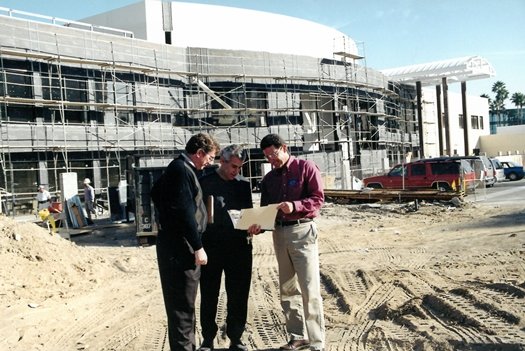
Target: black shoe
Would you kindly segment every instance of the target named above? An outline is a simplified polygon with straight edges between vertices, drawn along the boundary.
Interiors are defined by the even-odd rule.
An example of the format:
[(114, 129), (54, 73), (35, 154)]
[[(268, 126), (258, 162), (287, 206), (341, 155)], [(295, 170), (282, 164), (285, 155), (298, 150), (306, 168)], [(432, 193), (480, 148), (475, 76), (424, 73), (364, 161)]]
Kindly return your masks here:
[(202, 343), (200, 347), (196, 350), (199, 351), (213, 351), (214, 349), (213, 341), (210, 341), (205, 339)]
[(235, 341), (237, 342), (232, 342), (230, 345), (229, 350), (234, 351), (248, 351), (248, 349), (246, 345), (241, 341)]

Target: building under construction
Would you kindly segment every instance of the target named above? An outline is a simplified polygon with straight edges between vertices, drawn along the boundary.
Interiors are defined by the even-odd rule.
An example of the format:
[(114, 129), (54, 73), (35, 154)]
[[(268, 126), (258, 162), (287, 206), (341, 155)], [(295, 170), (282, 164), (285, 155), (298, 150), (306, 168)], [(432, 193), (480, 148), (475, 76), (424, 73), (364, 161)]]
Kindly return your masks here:
[[(103, 18), (123, 28), (114, 18), (129, 18), (131, 12), (157, 16), (159, 31), (140, 35), (141, 29), (130, 31), (1, 9), (0, 56), (0, 185), (7, 195), (4, 207), (13, 213), (24, 211), (24, 201), (33, 197), (37, 184), (45, 184), (53, 191), (59, 190), (59, 173), (76, 171), (78, 179), (91, 178), (98, 193), (125, 180), (131, 167), (148, 165), (150, 160), (169, 159), (182, 150), (190, 136), (201, 131), (214, 135), (221, 145), (235, 143), (247, 145), (250, 158), (242, 171), (255, 187), (262, 176), (264, 159), (258, 147), (260, 139), (268, 133), (278, 133), (285, 139), (294, 155), (315, 160), (321, 170), (328, 188), (352, 189), (353, 177), (361, 178), (383, 168), (385, 162), (398, 163), (410, 152), (415, 158), (421, 156), (420, 127), (417, 116), (416, 89), (415, 85), (396, 83), (380, 72), (367, 67), (364, 56), (352, 39), (317, 24), (316, 33), (323, 27), (327, 37), (314, 39), (329, 45), (322, 54), (277, 52), (195, 46), (177, 42), (177, 15), (183, 12), (176, 3), (146, 0)], [(192, 11), (192, 6), (211, 7), (207, 5), (185, 4), (185, 11)], [(316, 43), (302, 40), (302, 46), (316, 47)], [(263, 14), (250, 10), (250, 16)], [(97, 17), (88, 22), (97, 24)], [(309, 26), (303, 22), (303, 31)]]

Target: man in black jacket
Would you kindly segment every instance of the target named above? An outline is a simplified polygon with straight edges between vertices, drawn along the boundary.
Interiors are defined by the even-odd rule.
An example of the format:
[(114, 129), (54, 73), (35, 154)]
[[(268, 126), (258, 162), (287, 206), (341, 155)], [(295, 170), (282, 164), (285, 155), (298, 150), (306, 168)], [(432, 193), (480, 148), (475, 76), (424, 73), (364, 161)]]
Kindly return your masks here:
[(206, 228), (207, 215), (203, 200), (203, 194), (197, 178), (197, 172), (213, 162), (216, 153), (220, 148), (217, 142), (210, 136), (204, 133), (200, 133), (191, 137), (187, 143), (184, 152), (170, 163), (152, 189), (151, 195), (157, 209), (159, 217), (159, 229), (156, 246), (159, 270), (168, 323), (168, 334), (171, 351), (195, 351), (195, 302), (201, 270), (201, 265), (206, 265), (208, 260), (207, 255), (202, 245), (201, 236)]
[(224, 271), (227, 302), (226, 333), (231, 342), (229, 350), (240, 351), (248, 350), (241, 340), (247, 319), (248, 301), (251, 280), (252, 264), (252, 252), (251, 237), (247, 236), (247, 230), (235, 230), (227, 210), (237, 210), (253, 207), (250, 182), (246, 179), (239, 175), (246, 157), (243, 147), (238, 145), (231, 145), (224, 148), (220, 154), (220, 166), (216, 171), (204, 176), (200, 180), (203, 193), (205, 198), (213, 197), (213, 222), (208, 224), (207, 229), (203, 235), (203, 244), (209, 259), (208, 264), (202, 267), (200, 286), (201, 298), (201, 304), (200, 315), (203, 339), (200, 351), (209, 351), (214, 349), (213, 341), (218, 330), (216, 319), (217, 309), (222, 275)]

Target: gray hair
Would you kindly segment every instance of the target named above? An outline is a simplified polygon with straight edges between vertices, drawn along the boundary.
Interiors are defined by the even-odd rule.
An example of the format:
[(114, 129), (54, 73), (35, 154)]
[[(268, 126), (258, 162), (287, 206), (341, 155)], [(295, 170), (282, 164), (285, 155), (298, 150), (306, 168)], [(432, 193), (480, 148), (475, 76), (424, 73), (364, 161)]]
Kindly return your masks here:
[(230, 161), (232, 156), (239, 158), (240, 160), (244, 162), (246, 160), (247, 156), (247, 151), (246, 153), (243, 145), (232, 144), (223, 148), (220, 153), (220, 158), (225, 160), (226, 162)]

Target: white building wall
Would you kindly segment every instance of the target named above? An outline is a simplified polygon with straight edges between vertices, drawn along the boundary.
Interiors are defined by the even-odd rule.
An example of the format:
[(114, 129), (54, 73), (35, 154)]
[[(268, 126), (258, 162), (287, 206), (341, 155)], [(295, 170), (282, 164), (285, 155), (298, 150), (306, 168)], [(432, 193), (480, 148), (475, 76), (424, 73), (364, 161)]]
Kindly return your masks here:
[[(178, 2), (171, 2), (173, 24), (172, 45), (180, 47), (197, 47), (233, 50), (251, 50), (255, 51), (310, 56), (320, 58), (332, 58), (334, 52), (342, 51), (358, 55), (357, 45), (350, 37), (335, 29), (313, 22), (288, 16), (252, 10), (221, 6)], [(165, 43), (162, 19), (162, 5), (160, 0), (144, 0), (143, 2), (131, 5), (98, 15), (86, 18), (81, 21), (97, 25), (114, 27), (134, 31), (135, 37), (157, 43)]]
[(490, 157), (496, 157), (501, 160), (512, 161), (522, 165), (525, 164), (525, 125), (519, 125), (515, 126), (497, 127), (497, 134), (486, 135), (481, 138), (481, 152)]
[(525, 125), (516, 125), (514, 126), (505, 126), (497, 127), (496, 130), (496, 134), (520, 134), (523, 138), (525, 142)]
[[(461, 94), (448, 91), (448, 98), (449, 123), (450, 133), (451, 153), (461, 155), (472, 155), (475, 148), (480, 148), (480, 137), (486, 135), (490, 134), (489, 112), (488, 99), (470, 95), (467, 95), (467, 117), (469, 146), (470, 150), (465, 153), (464, 142), (464, 133), (463, 128), (460, 128), (459, 116), (463, 114)], [(437, 102), (435, 88), (426, 88), (422, 90), (423, 95), (422, 99), (423, 103), (423, 127), (425, 156), (430, 157), (434, 157), (439, 156), (439, 141), (437, 113)], [(472, 129), (471, 116), (478, 116), (483, 122), (482, 128), (478, 129)], [(443, 123), (443, 148), (446, 149), (446, 138), (444, 120)], [(441, 110), (444, 114), (443, 99), (443, 94), (441, 97)]]

